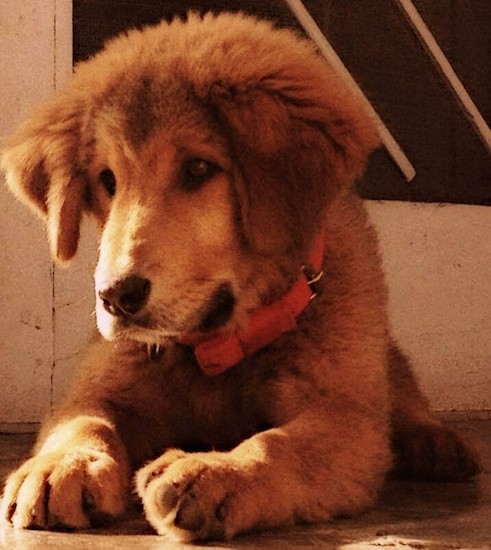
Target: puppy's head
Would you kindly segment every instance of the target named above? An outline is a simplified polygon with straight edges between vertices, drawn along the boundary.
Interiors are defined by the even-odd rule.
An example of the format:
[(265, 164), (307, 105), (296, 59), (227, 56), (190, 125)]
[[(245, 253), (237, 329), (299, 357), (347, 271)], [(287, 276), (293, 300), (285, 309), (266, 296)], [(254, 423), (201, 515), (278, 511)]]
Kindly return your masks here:
[(73, 82), (20, 128), (2, 154), (1, 163), (10, 189), (46, 221), (53, 257), (64, 263), (76, 253), (81, 218), (85, 211), (98, 219), (101, 230), (99, 259), (95, 275), (98, 325), (104, 337), (124, 337), (154, 343), (171, 336), (197, 330), (206, 331), (239, 323), (249, 311), (283, 293), (297, 276), (299, 266), (305, 262), (316, 234), (322, 231), (324, 215), (337, 196), (362, 170), (369, 152), (378, 142), (367, 114), (308, 43), (288, 31), (274, 30), (269, 24), (241, 16), (221, 15), (164, 24), (115, 39), (98, 55), (78, 67)]

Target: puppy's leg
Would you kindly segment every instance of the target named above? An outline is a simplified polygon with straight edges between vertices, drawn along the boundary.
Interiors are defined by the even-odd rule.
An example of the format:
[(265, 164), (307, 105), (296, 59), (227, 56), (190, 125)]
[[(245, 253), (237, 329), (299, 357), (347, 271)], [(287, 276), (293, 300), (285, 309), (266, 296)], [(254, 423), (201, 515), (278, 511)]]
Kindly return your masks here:
[(33, 456), (8, 477), (0, 509), (0, 516), (20, 528), (82, 528), (124, 513), (129, 486), (130, 468), (126, 450), (115, 428), (114, 412), (105, 397), (108, 392), (105, 388), (102, 373), (107, 364), (108, 358), (102, 354), (100, 348), (94, 344), (81, 371), (81, 376), (67, 400), (58, 407), (54, 415), (42, 428)]
[(393, 341), (389, 350), (389, 374), (392, 403), (392, 443), (395, 456), (394, 472), (401, 477), (434, 481), (456, 481), (468, 479), (480, 471), (474, 449), (455, 432), (442, 424), (430, 410), (428, 402), (419, 389), (408, 361)]
[(326, 520), (336, 515), (356, 513), (372, 503), (390, 462), (390, 454), (385, 422), (376, 423), (364, 413), (354, 413), (349, 403), (339, 403), (337, 407), (321, 407), (307, 411), (285, 426), (258, 433), (229, 452), (188, 453), (178, 450), (170, 450), (140, 470), (136, 478), (138, 492), (143, 501), (146, 517), (158, 532), (181, 541), (204, 539), (230, 538), (238, 533), (253, 529), (288, 525), (298, 521), (313, 522)]

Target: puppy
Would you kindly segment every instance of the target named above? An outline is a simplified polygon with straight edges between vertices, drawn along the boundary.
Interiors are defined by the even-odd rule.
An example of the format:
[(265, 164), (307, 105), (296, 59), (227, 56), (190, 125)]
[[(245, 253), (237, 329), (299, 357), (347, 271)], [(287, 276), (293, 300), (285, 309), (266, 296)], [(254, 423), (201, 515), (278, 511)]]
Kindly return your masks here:
[(97, 325), (104, 339), (92, 345), (69, 394), (43, 427), (32, 457), (7, 479), (1, 514), (17, 528), (83, 528), (123, 514), (128, 505), (133, 472), (146, 517), (157, 532), (181, 541), (228, 538), (248, 530), (328, 520), (341, 514), (355, 514), (372, 504), (390, 467), (409, 477), (439, 480), (466, 479), (479, 470), (472, 449), (432, 416), (403, 356), (391, 338), (386, 313), (387, 298), (375, 235), (352, 185), (378, 141), (374, 126), (359, 102), (307, 42), (290, 32), (242, 15), (221, 14), (177, 20), (113, 39), (102, 52), (78, 67), (71, 84), (21, 126), (2, 153), (1, 162), (9, 189), (45, 220), (52, 254), (61, 264), (69, 261), (76, 252), (82, 215), (94, 215), (100, 225), (100, 248), (95, 277)]

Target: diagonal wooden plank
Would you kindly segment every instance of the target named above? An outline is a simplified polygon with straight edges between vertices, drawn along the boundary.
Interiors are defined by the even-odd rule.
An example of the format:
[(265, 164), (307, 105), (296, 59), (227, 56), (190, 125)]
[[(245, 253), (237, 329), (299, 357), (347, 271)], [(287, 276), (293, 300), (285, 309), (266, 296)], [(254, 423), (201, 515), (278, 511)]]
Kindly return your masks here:
[(446, 83), (451, 89), (458, 101), (458, 102), (480, 138), (484, 144), (488, 152), (491, 153), (491, 131), (477, 107), (459, 78), (425, 22), (413, 4), (412, 0), (394, 0), (406, 17), (416, 35), (423, 45), (428, 55), (444, 77)]
[(357, 95), (361, 98), (376, 123), (380, 139), (408, 182), (412, 180), (416, 173), (414, 167), (362, 91), (331, 45), (305, 7), (301, 0), (285, 0), (286, 4), (302, 26), (306, 32), (317, 46), (321, 54), (325, 57), (328, 62), (353, 91)]

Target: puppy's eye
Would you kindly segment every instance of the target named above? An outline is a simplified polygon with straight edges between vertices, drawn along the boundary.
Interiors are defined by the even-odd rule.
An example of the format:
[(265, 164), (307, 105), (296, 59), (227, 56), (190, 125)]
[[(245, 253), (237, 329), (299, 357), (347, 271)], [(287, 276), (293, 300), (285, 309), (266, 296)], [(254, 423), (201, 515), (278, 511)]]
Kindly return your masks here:
[(101, 182), (109, 196), (114, 196), (116, 189), (116, 178), (112, 170), (108, 169), (104, 169), (99, 173), (99, 178)]
[(210, 162), (200, 158), (191, 158), (186, 161), (183, 166), (182, 181), (182, 187), (187, 191), (193, 191), (198, 189), (201, 187), (216, 174), (221, 171), (220, 167)]

